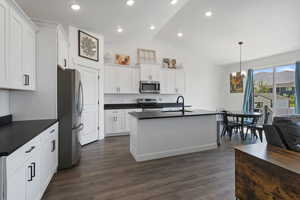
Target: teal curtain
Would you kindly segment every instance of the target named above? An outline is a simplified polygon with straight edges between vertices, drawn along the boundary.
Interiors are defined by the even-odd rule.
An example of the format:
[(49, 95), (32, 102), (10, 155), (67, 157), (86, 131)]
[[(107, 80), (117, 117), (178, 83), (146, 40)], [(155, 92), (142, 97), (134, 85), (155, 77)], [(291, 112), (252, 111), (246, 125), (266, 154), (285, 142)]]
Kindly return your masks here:
[(296, 63), (295, 78), (295, 87), (296, 93), (295, 91), (296, 95), (295, 93), (296, 99), (295, 97), (296, 103), (296, 108), (295, 110), (296, 114), (300, 114), (300, 61)]
[(247, 80), (245, 88), (244, 96), (243, 107), (243, 112), (252, 112), (254, 107), (254, 94), (253, 77), (253, 69), (249, 69), (248, 72), (247, 76)]

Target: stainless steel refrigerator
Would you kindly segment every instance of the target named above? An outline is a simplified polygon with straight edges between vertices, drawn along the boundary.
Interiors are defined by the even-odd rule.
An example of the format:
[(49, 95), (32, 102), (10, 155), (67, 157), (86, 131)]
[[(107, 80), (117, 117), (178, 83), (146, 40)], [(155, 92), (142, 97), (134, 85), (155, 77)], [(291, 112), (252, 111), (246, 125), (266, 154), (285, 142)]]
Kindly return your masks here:
[(58, 91), (58, 104), (59, 134), (59, 160), (58, 169), (65, 169), (70, 168), (77, 164), (80, 160), (81, 154), (81, 146), (79, 140), (79, 133), (83, 128), (83, 124), (81, 120), (81, 117), (84, 105), (83, 93), (83, 89), (80, 77), (80, 72), (76, 70), (72, 69), (63, 69), (58, 66), (58, 85), (57, 83)]

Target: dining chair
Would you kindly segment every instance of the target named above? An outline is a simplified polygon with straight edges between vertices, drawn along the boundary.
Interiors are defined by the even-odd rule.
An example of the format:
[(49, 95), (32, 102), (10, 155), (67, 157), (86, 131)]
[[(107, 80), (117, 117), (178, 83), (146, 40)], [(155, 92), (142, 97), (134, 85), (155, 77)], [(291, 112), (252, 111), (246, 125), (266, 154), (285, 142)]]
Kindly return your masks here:
[(233, 132), (233, 130), (241, 128), (240, 127), (240, 123), (239, 123), (234, 120), (229, 120), (230, 116), (228, 111), (222, 111), (223, 115), (222, 114), (223, 118), (223, 129), (221, 135), (221, 137), (224, 137), (226, 134), (226, 132), (229, 136), (230, 140), (231, 140)]
[(265, 106), (264, 111), (264, 116), (263, 123), (259, 123), (259, 122), (252, 124), (248, 125), (247, 128), (249, 128), (251, 132), (251, 134), (257, 138), (258, 137), (257, 135), (257, 131), (260, 139), (262, 143), (263, 141), (263, 137), (264, 125), (268, 124), (270, 115), (271, 115), (270, 108), (269, 110), (268, 106)]

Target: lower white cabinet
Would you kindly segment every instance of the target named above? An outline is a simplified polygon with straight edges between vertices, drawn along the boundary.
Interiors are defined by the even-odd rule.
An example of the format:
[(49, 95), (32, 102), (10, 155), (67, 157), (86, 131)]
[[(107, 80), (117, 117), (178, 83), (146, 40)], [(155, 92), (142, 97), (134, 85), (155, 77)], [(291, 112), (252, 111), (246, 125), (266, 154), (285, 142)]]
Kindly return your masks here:
[(138, 112), (141, 110), (137, 109), (122, 109), (118, 110), (105, 110), (105, 125), (104, 123), (105, 129), (105, 136), (109, 136), (128, 135), (130, 132), (129, 113), (132, 112)]
[(108, 136), (114, 135), (120, 133), (126, 132), (126, 125), (125, 114), (124, 110), (106, 110), (105, 113), (105, 135)]
[(55, 124), (36, 137), (18, 149), (13, 153), (6, 158), (6, 191), (4, 192), (6, 195), (6, 200), (40, 200), (57, 168), (58, 162), (58, 153), (57, 149), (58, 135), (58, 123)]

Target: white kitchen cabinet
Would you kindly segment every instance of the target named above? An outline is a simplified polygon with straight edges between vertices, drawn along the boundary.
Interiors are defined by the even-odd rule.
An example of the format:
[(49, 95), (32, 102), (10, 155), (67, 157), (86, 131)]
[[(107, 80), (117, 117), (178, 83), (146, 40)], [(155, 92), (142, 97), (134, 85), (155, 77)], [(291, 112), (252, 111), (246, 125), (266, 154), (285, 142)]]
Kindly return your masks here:
[(171, 69), (162, 69), (161, 72), (161, 78), (160, 85), (161, 89), (160, 93), (163, 94), (175, 94), (176, 92), (176, 77), (175, 70)]
[(34, 31), (30, 26), (25, 23), (23, 25), (23, 49), (22, 47), (23, 52), (22, 57), (23, 55), (22, 64), (22, 72), (24, 80), (23, 89), (30, 90), (35, 90), (36, 84), (36, 35)]
[(8, 59), (9, 31), (9, 20), (8, 20), (10, 16), (9, 13), (9, 6), (5, 0), (0, 0), (0, 73), (0, 88), (7, 88), (9, 84), (8, 83), (8, 67), (9, 63)]
[(142, 64), (140, 65), (141, 69), (141, 81), (160, 81), (160, 71), (161, 67), (160, 65), (148, 64)]
[(5, 200), (37, 200), (41, 199), (52, 177), (56, 171), (58, 163), (58, 153), (57, 149), (58, 135), (58, 123), (49, 128), (39, 135), (18, 149), (6, 158), (6, 194)]
[(138, 94), (139, 92), (139, 70), (138, 68), (128, 67), (106, 66), (105, 68), (104, 87), (104, 93), (107, 94)]
[(56, 124), (48, 129), (42, 133), (41, 145), (40, 164), (40, 180), (43, 180), (40, 185), (42, 194), (45, 191), (54, 173), (55, 173), (58, 166), (58, 124)]
[(106, 110), (105, 113), (105, 136), (111, 136), (128, 135), (130, 132), (130, 121), (129, 113), (132, 112), (139, 112), (142, 110), (140, 109), (121, 109), (119, 110)]
[(25, 169), (27, 169), (26, 178), (26, 200), (37, 200), (39, 199), (40, 191), (40, 174), (41, 170), (40, 159), (40, 153), (42, 153), (40, 149), (41, 147), (40, 141), (37, 141), (35, 148), (30, 154), (31, 154), (29, 158), (26, 162), (25, 165)]
[(9, 87), (15, 89), (19, 89), (23, 87), (22, 64), (23, 64), (22, 60), (23, 46), (22, 42), (23, 38), (23, 23), (22, 19), (19, 14), (15, 11), (11, 9), (10, 20), (10, 33), (9, 54)]
[(184, 70), (180, 69), (181, 70), (175, 70), (175, 78), (176, 82), (175, 86), (175, 90), (177, 94), (184, 94), (185, 92), (185, 74)]
[(185, 92), (185, 74), (184, 70), (180, 69), (162, 69), (161, 72), (161, 82), (160, 80), (161, 88), (161, 94), (184, 94)]
[(36, 69), (36, 30), (31, 21), (28, 20), (23, 11), (19, 9), (19, 8), (14, 1), (0, 0), (0, 68), (1, 72), (0, 77), (0, 88), (23, 90), (35, 90), (35, 83), (36, 79), (35, 75)]
[(59, 25), (57, 31), (57, 55), (57, 60), (58, 66), (65, 68), (69, 67), (68, 66), (68, 42), (67, 37), (63, 28), (61, 25)]
[(108, 136), (126, 132), (126, 121), (125, 114), (124, 110), (106, 110), (105, 113), (105, 135)]
[(7, 184), (7, 188), (6, 199), (9, 200), (26, 200), (26, 181), (23, 180), (27, 180), (27, 174), (29, 169), (24, 165), (22, 165), (12, 174), (10, 174), (6, 184)]
[(116, 76), (120, 75), (114, 71), (116, 70), (112, 67), (107, 67), (106, 65), (104, 73), (104, 93), (107, 94), (111, 94), (118, 93), (118, 87), (117, 89), (118, 82), (117, 84), (118, 80), (119, 77)]

